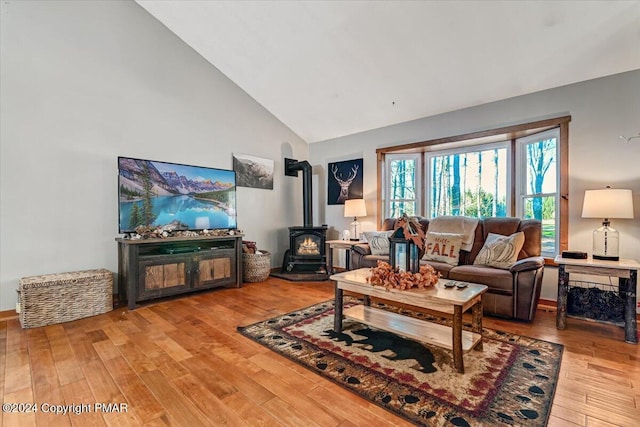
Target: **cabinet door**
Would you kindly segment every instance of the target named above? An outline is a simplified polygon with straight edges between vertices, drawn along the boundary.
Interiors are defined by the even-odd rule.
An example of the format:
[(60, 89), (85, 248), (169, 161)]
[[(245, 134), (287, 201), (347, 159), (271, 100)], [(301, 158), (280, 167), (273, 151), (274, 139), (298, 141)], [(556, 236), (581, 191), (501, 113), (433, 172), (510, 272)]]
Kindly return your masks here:
[(191, 255), (178, 256), (174, 255), (169, 256), (155, 257), (149, 257), (149, 259), (142, 259), (139, 264), (139, 282), (138, 295), (140, 300), (173, 294), (187, 291), (189, 287), (191, 272), (190, 273)]
[(200, 253), (194, 260), (197, 266), (197, 273), (194, 277), (194, 287), (199, 288), (222, 286), (236, 282), (236, 274), (234, 259), (235, 253), (233, 249), (216, 249), (206, 254)]

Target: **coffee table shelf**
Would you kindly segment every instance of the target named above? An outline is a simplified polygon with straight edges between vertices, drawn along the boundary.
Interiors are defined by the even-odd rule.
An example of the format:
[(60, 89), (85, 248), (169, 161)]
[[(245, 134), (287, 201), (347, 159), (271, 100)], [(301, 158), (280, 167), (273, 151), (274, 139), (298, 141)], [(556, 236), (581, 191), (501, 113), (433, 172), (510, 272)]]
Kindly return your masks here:
[[(427, 288), (403, 290), (372, 285), (368, 281), (372, 271), (368, 267), (332, 275), (331, 279), (335, 281), (335, 301), (334, 332), (342, 332), (342, 321), (345, 316), (362, 323), (422, 342), (431, 343), (452, 351), (454, 366), (458, 373), (464, 373), (463, 353), (473, 349), (482, 350), (482, 295), (488, 290), (487, 286), (473, 283), (451, 281), (447, 279), (440, 279), (436, 285)], [(373, 308), (369, 305), (370, 297), (421, 308), (451, 320), (451, 327)], [(343, 291), (364, 295), (365, 305), (343, 308)], [(472, 332), (462, 330), (462, 313), (468, 310), (472, 312)]]
[[(453, 350), (452, 334), (452, 328), (448, 326), (437, 324), (368, 306), (356, 305), (344, 310), (343, 314), (345, 317), (370, 326), (425, 343), (435, 345), (449, 350)], [(462, 351), (467, 352), (473, 349), (483, 338), (480, 334), (464, 330), (462, 332)]]

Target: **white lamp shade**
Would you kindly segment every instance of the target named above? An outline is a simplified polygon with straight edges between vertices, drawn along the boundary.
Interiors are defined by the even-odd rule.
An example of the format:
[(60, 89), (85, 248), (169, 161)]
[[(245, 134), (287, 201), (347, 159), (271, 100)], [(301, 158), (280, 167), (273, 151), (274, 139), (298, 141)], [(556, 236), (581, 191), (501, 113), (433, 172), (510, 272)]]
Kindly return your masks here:
[(367, 215), (366, 210), (365, 199), (350, 199), (345, 201), (344, 208), (344, 217), (363, 217)]
[(583, 204), (582, 217), (587, 218), (624, 219), (629, 219), (634, 218), (632, 191), (629, 189), (617, 189), (607, 188), (596, 190), (586, 190)]

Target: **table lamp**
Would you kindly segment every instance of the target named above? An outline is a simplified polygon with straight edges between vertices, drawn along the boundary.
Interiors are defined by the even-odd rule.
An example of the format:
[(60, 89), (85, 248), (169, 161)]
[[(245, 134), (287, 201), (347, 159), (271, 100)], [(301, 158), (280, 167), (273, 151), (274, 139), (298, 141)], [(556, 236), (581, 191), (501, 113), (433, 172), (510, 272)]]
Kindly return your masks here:
[(350, 234), (351, 236), (350, 240), (355, 241), (359, 241), (359, 227), (360, 225), (356, 217), (362, 217), (367, 215), (366, 210), (365, 199), (350, 199), (345, 201), (344, 208), (344, 217), (353, 217), (354, 219), (350, 226)]
[(634, 218), (632, 192), (630, 189), (614, 189), (608, 186), (604, 189), (594, 190), (586, 190), (584, 200), (582, 214), (582, 218), (603, 218), (602, 226), (593, 231), (593, 258), (601, 260), (619, 261), (619, 232), (610, 226), (610, 219), (629, 219)]

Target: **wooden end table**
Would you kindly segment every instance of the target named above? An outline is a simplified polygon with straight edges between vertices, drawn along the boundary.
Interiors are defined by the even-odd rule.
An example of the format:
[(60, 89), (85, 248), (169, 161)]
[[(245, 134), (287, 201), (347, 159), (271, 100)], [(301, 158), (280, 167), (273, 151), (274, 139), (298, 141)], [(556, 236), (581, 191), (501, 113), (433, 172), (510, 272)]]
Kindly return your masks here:
[[(473, 349), (482, 350), (482, 295), (489, 289), (485, 285), (441, 279), (433, 288), (400, 290), (370, 285), (366, 280), (371, 274), (369, 267), (332, 275), (331, 279), (335, 281), (335, 309), (334, 330), (339, 333), (342, 329), (342, 321), (343, 315), (356, 321), (412, 339), (452, 350), (455, 370), (464, 374), (463, 353)], [(426, 309), (448, 318), (452, 318), (452, 327), (442, 325), (370, 307), (368, 303), (369, 296)], [(343, 310), (343, 290), (354, 292), (365, 296), (365, 305), (357, 305)], [(462, 314), (470, 308), (472, 312), (472, 331), (462, 331)], [(448, 288), (444, 286), (447, 282), (465, 283), (467, 287), (460, 289), (456, 287)]]
[[(567, 307), (567, 299), (570, 273), (615, 277), (619, 278), (619, 295), (622, 300), (624, 308), (624, 317), (625, 343), (638, 344), (637, 332), (636, 301), (637, 273), (640, 269), (640, 265), (636, 260), (622, 259), (618, 261), (608, 261), (593, 259), (573, 259), (557, 256), (554, 261), (558, 264), (558, 287), (556, 327), (561, 330), (566, 329)], [(605, 323), (609, 322), (585, 318), (589, 320)], [(568, 315), (572, 317), (583, 317)]]
[(350, 251), (353, 245), (354, 245), (360, 242), (356, 240), (354, 241), (348, 240), (329, 240), (325, 242), (326, 247), (327, 259), (327, 273), (332, 274), (335, 272), (333, 266), (333, 249), (345, 249), (345, 258), (346, 270), (350, 270)]

